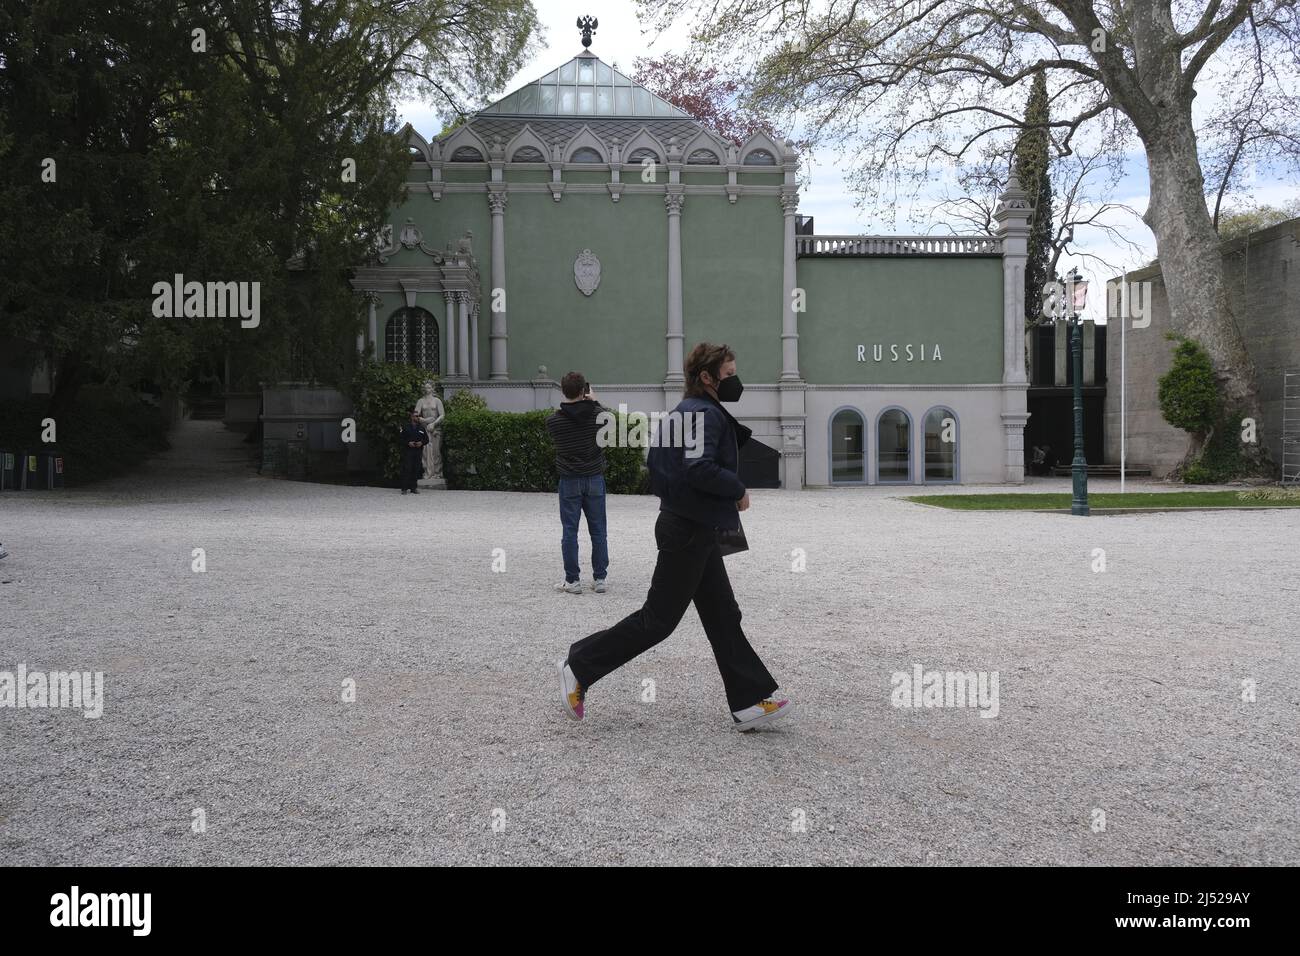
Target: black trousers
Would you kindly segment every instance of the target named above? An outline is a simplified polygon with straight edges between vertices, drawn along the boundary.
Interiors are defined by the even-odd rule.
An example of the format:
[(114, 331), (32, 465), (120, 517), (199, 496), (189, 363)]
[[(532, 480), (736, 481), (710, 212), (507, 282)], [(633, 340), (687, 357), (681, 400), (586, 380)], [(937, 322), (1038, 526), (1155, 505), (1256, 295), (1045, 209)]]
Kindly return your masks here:
[(417, 481), (422, 477), (423, 468), (422, 449), (402, 448), (401, 475), (401, 489), (417, 490)]
[(716, 659), (731, 711), (747, 708), (770, 696), (779, 687), (747, 640), (740, 625), (742, 615), (734, 597), (714, 530), (668, 512), (660, 512), (655, 528), (658, 559), (644, 607), (607, 629), (593, 634), (571, 645), (567, 662), (584, 689), (670, 636), (689, 606), (693, 602)]

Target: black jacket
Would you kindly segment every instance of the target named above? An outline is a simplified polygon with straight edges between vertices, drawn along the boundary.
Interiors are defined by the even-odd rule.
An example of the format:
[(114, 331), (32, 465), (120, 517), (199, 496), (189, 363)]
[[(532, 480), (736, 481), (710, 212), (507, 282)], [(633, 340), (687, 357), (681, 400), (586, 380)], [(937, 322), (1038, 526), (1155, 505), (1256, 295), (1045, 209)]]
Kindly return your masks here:
[[(423, 426), (408, 423), (402, 427), (399, 447), (403, 453), (419, 453), (428, 440), (427, 434)], [(419, 441), (421, 445), (417, 448), (409, 448), (407, 442)]]
[[(739, 450), (750, 437), (752, 431), (739, 423), (719, 402), (709, 398), (686, 397), (674, 410), (684, 418), (701, 412), (704, 416), (703, 452), (697, 457), (688, 457), (686, 447), (663, 447), (663, 443), (651, 448), (648, 458), (653, 490), (661, 498), (661, 509), (713, 528), (736, 529), (740, 524), (736, 504), (747, 492), (738, 476)], [(661, 437), (667, 426), (666, 422), (661, 424)]]
[(574, 402), (564, 402), (545, 422), (556, 450), (556, 463), (558, 474), (562, 477), (586, 477), (604, 474), (606, 466), (605, 455), (595, 440), (600, 427), (596, 417), (605, 409), (593, 399), (586, 399)]

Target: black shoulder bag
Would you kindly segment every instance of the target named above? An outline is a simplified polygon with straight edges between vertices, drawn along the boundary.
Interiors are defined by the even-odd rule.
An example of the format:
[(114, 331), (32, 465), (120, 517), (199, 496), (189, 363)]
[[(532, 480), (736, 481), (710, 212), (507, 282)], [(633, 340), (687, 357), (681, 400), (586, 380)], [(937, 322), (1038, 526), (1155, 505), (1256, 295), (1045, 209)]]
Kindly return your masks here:
[[(719, 529), (717, 533), (721, 554), (725, 556), (750, 550), (742, 524), (738, 523), (738, 527), (734, 529)], [(736, 460), (739, 467), (739, 448), (751, 437), (752, 431), (738, 422), (725, 408), (718, 404), (733, 430), (733, 439), (736, 445)]]

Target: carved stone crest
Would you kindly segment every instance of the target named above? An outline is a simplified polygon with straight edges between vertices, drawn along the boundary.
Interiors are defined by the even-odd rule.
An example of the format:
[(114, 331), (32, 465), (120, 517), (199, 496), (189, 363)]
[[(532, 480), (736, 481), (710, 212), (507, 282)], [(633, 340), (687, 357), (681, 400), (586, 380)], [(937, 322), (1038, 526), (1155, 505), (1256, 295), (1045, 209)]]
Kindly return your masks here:
[(601, 268), (600, 260), (588, 249), (584, 249), (577, 258), (574, 265), (575, 282), (580, 291), (587, 296), (591, 296), (599, 285)]
[(423, 236), (421, 231), (414, 224), (413, 220), (408, 218), (402, 228), (399, 236), (399, 240), (402, 245), (408, 249), (413, 249), (423, 241)]

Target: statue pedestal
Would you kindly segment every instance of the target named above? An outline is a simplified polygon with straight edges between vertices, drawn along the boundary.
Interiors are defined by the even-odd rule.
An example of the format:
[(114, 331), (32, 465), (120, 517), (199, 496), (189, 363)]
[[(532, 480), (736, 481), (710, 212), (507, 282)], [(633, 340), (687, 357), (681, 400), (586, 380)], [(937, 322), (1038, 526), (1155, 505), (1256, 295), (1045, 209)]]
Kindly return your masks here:
[(445, 478), (432, 478), (430, 479), (422, 479), (417, 482), (417, 486), (421, 489), (446, 490), (447, 486)]

